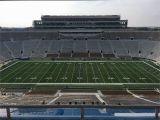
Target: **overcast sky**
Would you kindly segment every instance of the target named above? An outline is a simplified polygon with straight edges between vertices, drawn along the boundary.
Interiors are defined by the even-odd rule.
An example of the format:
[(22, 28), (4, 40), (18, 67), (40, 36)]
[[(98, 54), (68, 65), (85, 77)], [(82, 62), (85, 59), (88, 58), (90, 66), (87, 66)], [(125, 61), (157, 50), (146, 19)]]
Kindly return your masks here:
[(107, 15), (116, 14), (121, 15), (122, 19), (128, 19), (129, 21), (129, 26), (159, 26), (160, 28), (160, 0), (106, 0), (102, 1), (99, 0), (95, 1), (12, 1), (1, 1), (0, 4), (0, 26), (7, 27), (25, 27), (32, 26), (32, 21), (36, 19), (39, 20), (41, 15)]

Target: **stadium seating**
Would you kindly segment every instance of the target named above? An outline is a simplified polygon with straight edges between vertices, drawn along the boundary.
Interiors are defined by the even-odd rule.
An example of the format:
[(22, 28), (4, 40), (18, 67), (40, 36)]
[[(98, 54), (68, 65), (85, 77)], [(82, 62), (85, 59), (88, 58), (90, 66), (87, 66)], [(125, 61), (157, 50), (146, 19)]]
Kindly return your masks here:
[(18, 41), (20, 40), (14, 41), (1, 41), (0, 44), (0, 59), (1, 61), (5, 61), (9, 59), (19, 58), (34, 57), (40, 58), (49, 57), (77, 57), (81, 58), (88, 57), (94, 58), (111, 57), (137, 57), (151, 59), (156, 60), (160, 60), (160, 41), (156, 41), (143, 39), (132, 40), (128, 39), (124, 40), (100, 40), (102, 39), (86, 40), (46, 40), (39, 39), (35, 40), (24, 40)]

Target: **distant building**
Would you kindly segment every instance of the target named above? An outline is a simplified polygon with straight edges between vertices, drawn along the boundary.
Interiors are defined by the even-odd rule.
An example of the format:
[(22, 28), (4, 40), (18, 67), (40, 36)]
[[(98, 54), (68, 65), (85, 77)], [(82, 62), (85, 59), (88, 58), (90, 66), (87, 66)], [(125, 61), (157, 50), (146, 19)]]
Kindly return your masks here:
[(33, 23), (34, 27), (37, 28), (50, 28), (55, 29), (59, 28), (66, 29), (70, 28), (71, 29), (84, 28), (93, 29), (98, 28), (102, 29), (121, 28), (127, 28), (128, 21), (126, 20), (121, 20), (119, 15), (110, 15), (86, 16), (50, 16), (46, 15), (41, 17), (41, 20), (35, 20)]

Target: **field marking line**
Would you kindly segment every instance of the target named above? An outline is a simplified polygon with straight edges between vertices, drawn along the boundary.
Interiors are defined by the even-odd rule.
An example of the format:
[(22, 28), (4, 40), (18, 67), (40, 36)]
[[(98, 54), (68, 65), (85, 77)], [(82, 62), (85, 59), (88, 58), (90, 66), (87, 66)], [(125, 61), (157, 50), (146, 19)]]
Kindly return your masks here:
[(85, 71), (87, 79), (87, 84), (88, 82), (88, 74), (87, 69), (87, 65), (86, 64), (88, 63), (85, 63)]
[[(126, 64), (125, 66), (126, 66), (126, 68), (128, 68), (128, 69), (130, 72), (129, 72), (131, 74), (131, 77), (130, 78), (132, 78), (134, 80), (135, 83), (137, 83), (134, 77), (132, 77), (133, 76), (132, 74), (134, 74), (137, 77), (138, 77), (137, 73), (133, 69), (135, 69), (134, 67), (131, 67), (132, 65), (131, 64)], [(129, 67), (130, 66), (130, 67)]]
[[(22, 76), (26, 73), (28, 72), (26, 71), (28, 71), (30, 67), (29, 66), (31, 65), (29, 65), (23, 68), (14, 75), (16, 78), (18, 73), (19, 75), (22, 71), (23, 73), (21, 74), (21, 78), (22, 80)], [(15, 82), (17, 81), (16, 79)], [(24, 62), (24, 64), (25, 64), (25, 63)], [(31, 64), (32, 64), (32, 63), (31, 62)], [(25, 70), (26, 69), (28, 70)], [(13, 77), (12, 76), (12, 78), (13, 78)]]
[(63, 63), (63, 64), (59, 71), (55, 81), (56, 82), (59, 76), (59, 74), (60, 74), (65, 63)]
[(81, 69), (81, 63), (77, 63), (80, 64), (80, 67), (78, 73), (79, 71), (79, 82), (80, 84), (80, 80), (81, 76), (80, 73)]
[(42, 79), (48, 72), (53, 65), (53, 64), (49, 66), (47, 70), (45, 70), (44, 74), (40, 77), (39, 82), (42, 80), (43, 81)]
[[(52, 72), (51, 71), (50, 76), (52, 76), (54, 70), (56, 69), (57, 65), (58, 64), (52, 63), (51, 67), (52, 66), (50, 69), (54, 66), (54, 68)], [(48, 83), (49, 78), (47, 81)]]
[(78, 85), (76, 84), (81, 85), (94, 85), (92, 86), (97, 85), (121, 85), (119, 86), (128, 85), (158, 85), (159, 87), (160, 83), (0, 83), (0, 85)]
[[(63, 84), (66, 77), (68, 70), (68, 69), (70, 65), (71, 64), (67, 64), (67, 69), (66, 69), (63, 81)], [(67, 77), (67, 79), (68, 79), (68, 78)]]
[(56, 65), (54, 62), (53, 66), (55, 64), (55, 66), (52, 72), (51, 73), (52, 79), (53, 77), (53, 75), (58, 65), (57, 63)]
[[(138, 70), (145, 78), (149, 79), (150, 81), (152, 81), (153, 84), (154, 82), (150, 76), (148, 76), (148, 74), (145, 74), (146, 72), (150, 74), (148, 71), (145, 70), (145, 69), (138, 65), (136, 62), (134, 68), (137, 66), (137, 68), (140, 68)], [(143, 80), (146, 83), (146, 80)], [(145, 73), (144, 72), (145, 71)], [(152, 75), (151, 75), (152, 76)], [(157, 78), (156, 78), (157, 79)], [(141, 80), (142, 80), (142, 79)]]
[[(125, 73), (122, 73), (120, 69), (118, 68), (120, 67), (116, 67), (118, 66), (114, 64), (111, 66), (114, 66), (120, 74), (122, 76), (121, 80), (125, 80), (122, 78), (127, 77), (123, 74)], [(128, 80), (127, 81), (128, 83)]]
[[(40, 65), (37, 67), (35, 67), (33, 71), (27, 76), (23, 79), (23, 81), (30, 77), (32, 73), (33, 73), (38, 69)], [(33, 80), (32, 78), (31, 82), (31, 84)]]
[[(25, 66), (27, 63), (23, 64), (23, 65), (16, 68), (15, 70), (6, 75), (4, 78), (1, 79), (3, 79), (9, 76), (10, 75)], [(10, 79), (13, 78), (17, 73), (12, 76), (9, 79), (7, 79), (8, 82)], [(18, 73), (19, 73), (19, 72)]]
[[(92, 64), (94, 63), (90, 64), (91, 66), (91, 68), (95, 79), (95, 74)], [(96, 84), (97, 82), (96, 78), (95, 80), (94, 78), (95, 82)]]
[[(115, 71), (113, 69), (110, 63), (108, 66), (108, 67), (112, 72), (112, 74), (113, 72), (115, 79), (116, 77), (120, 84), (121, 83), (122, 83), (120, 79), (117, 75)], [(106, 63), (106, 65), (107, 65), (107, 64)]]
[(8, 66), (3, 69), (0, 70), (0, 72), (1, 72), (10, 67), (20, 62), (18, 61), (16, 61), (16, 62)]
[(74, 67), (72, 73), (71, 82), (72, 84), (74, 74), (75, 72), (75, 64), (74, 62)]
[(95, 62), (134, 62), (132, 63), (137, 62), (144, 62), (142, 61), (122, 61), (116, 60), (118, 61), (114, 60), (112, 61), (107, 60), (109, 61), (103, 60), (105, 61), (101, 60), (85, 60), (87, 61), (79, 60), (61, 60), (57, 61), (57, 60), (52, 61), (48, 60), (49, 61), (46, 60), (42, 61), (38, 60), (34, 61), (35, 60), (31, 61), (22, 61), (25, 62), (56, 62), (54, 63), (59, 62), (57, 63), (64, 62), (78, 62), (76, 63), (81, 62), (88, 62), (86, 63)]
[[(107, 69), (104, 65), (103, 63), (102, 65), (104, 70), (107, 74), (107, 81), (109, 76), (110, 76)], [(111, 81), (113, 84), (112, 78)]]
[(126, 88), (127, 93), (131, 94), (133, 97), (143, 100), (147, 102), (154, 103), (155, 104), (159, 104), (160, 106), (160, 102), (156, 102), (145, 98), (140, 97), (140, 96), (135, 94), (129, 90), (127, 89)]
[[(119, 75), (120, 75), (121, 77), (124, 77), (123, 75), (116, 66), (114, 66), (114, 64), (111, 66), (118, 70), (118, 73), (120, 73), (120, 74), (115, 74), (115, 75), (119, 80), (121, 84), (122, 81), (121, 82), (122, 78), (119, 78)], [(114, 69), (111, 68), (114, 73), (117, 73), (116, 71), (114, 71)], [(122, 75), (121, 74), (122, 74)]]
[(99, 72), (100, 72), (101, 78), (102, 78), (104, 83), (105, 83), (105, 80), (99, 67), (97, 64), (98, 63), (95, 63), (97, 67)]
[[(159, 79), (153, 75), (141, 66), (138, 66), (136, 62), (136, 64), (137, 66), (148, 73), (150, 76), (149, 77), (153, 83), (155, 82), (151, 79), (153, 78), (150, 78), (151, 75), (152, 77), (157, 79), (158, 81)], [(148, 76), (148, 75), (147, 74), (147, 76)]]
[[(133, 73), (132, 68), (131, 70), (128, 66), (130, 65), (126, 64), (119, 64), (119, 65), (123, 71), (127, 74), (127, 79), (128, 77), (130, 78), (126, 80), (129, 80), (129, 84), (130, 82), (131, 77), (134, 81), (134, 78), (132, 76)], [(129, 72), (126, 72), (128, 68), (128, 71), (131, 71)], [(124, 67), (125, 65), (125, 69)], [(132, 74), (131, 75), (131, 73), (132, 73)]]
[[(23, 76), (24, 74), (29, 73), (27, 72), (31, 70), (35, 67), (33, 66), (35, 65), (31, 66), (31, 69), (27, 69), (22, 75)], [(29, 75), (28, 74), (27, 76), (25, 76), (26, 77), (22, 80), (22, 84), (28, 75), (29, 77)], [(23, 78), (23, 77), (22, 77), (22, 78)]]
[(148, 63), (144, 61), (142, 62), (153, 68), (159, 71), (160, 73), (160, 69), (159, 69)]

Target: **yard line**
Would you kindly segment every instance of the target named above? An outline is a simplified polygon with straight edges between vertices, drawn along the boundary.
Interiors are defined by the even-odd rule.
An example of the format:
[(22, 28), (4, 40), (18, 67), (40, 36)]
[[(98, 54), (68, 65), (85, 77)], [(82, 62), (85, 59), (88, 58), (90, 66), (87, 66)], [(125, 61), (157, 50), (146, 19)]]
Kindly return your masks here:
[(96, 84), (97, 82), (97, 80), (96, 79), (94, 70), (92, 64), (90, 64), (91, 66), (94, 77), (92, 79), (94, 78), (95, 82)]
[(160, 73), (160, 69), (159, 69), (148, 63), (144, 61), (142, 62), (153, 68), (159, 71)]
[[(120, 84), (121, 82), (119, 79), (119, 78), (116, 73), (112, 68), (111, 66), (110, 68), (111, 64), (108, 64), (110, 65), (105, 64), (105, 67), (108, 66), (109, 70), (110, 69), (114, 75), (114, 77), (116, 77)], [(114, 82), (113, 81), (113, 83), (114, 83)]]
[[(27, 69), (22, 75), (23, 77), (26, 73), (29, 73), (27, 72), (31, 70), (32, 69)], [(22, 76), (23, 81), (22, 79), (22, 83), (23, 83), (25, 79), (28, 75), (23, 79), (23, 78)], [(31, 68), (34, 68), (34, 65), (32, 65)]]
[[(11, 77), (8, 79), (6, 79), (6, 82), (9, 82), (10, 79), (14, 77), (13, 76), (15, 76), (17, 73), (15, 72), (18, 72), (19, 74), (18, 70), (25, 66), (27, 63), (25, 64), (21, 65), (23, 66), (17, 67), (17, 69), (15, 69), (15, 70), (11, 72), (3, 78), (2, 79), (2, 80), (8, 77), (8, 76), (13, 75)], [(16, 73), (16, 74), (12, 75), (12, 74), (12, 73)]]
[(16, 62), (2, 69), (0, 69), (0, 73), (1, 72), (10, 67), (20, 62), (16, 61)]
[[(109, 76), (110, 77), (109, 73), (108, 72), (108, 71), (104, 65), (105, 64), (102, 64), (103, 68), (104, 70), (105, 68), (105, 72), (107, 73), (108, 76), (107, 77), (107, 80)], [(113, 84), (112, 78), (111, 81)]]
[(104, 83), (105, 83), (105, 81), (101, 71), (98, 65), (96, 64), (98, 63), (95, 63), (97, 67), (99, 72), (100, 72), (101, 78), (102, 78)]
[[(47, 72), (47, 74), (46, 73), (44, 77), (51, 77), (50, 79), (47, 79), (47, 81), (46, 82), (48, 83), (49, 80), (52, 80), (52, 77), (51, 77), (52, 76), (52, 73), (53, 72), (52, 69), (55, 70), (56, 66), (58, 64), (52, 63), (52, 65), (51, 68), (49, 68), (48, 72)], [(54, 69), (53, 69), (54, 68)]]
[(44, 73), (39, 80), (38, 83), (41, 82), (42, 78), (47, 74), (50, 69), (51, 67), (52, 69), (53, 63), (52, 66), (51, 64), (49, 68), (48, 66), (48, 70), (47, 68), (46, 72), (44, 72)]
[[(158, 80), (159, 80), (159, 79), (146, 70), (140, 66), (138, 66), (137, 63), (135, 63), (137, 66), (138, 67), (143, 70), (145, 71), (154, 78)], [(152, 77), (151, 79), (149, 75), (148, 79), (149, 77), (154, 84), (154, 80), (153, 82)], [(148, 75), (147, 74), (147, 76), (148, 76)]]
[(63, 63), (62, 67), (60, 69), (56, 78), (55, 82), (57, 82), (58, 76), (59, 78), (60, 72), (61, 72), (63, 67), (65, 63)]
[[(51, 73), (52, 78), (53, 78), (53, 75), (58, 65), (57, 63), (54, 69)], [(55, 63), (54, 62), (54, 64), (55, 64)], [(52, 79), (52, 80), (53, 80), (54, 79)]]
[[(11, 79), (15, 79), (13, 78), (19, 76), (19, 74), (22, 75), (25, 73), (26, 73), (26, 72), (30, 66), (29, 65), (23, 68), (15, 74), (13, 74), (15, 75), (10, 78), (9, 77), (9, 81)], [(13, 81), (16, 82), (18, 80)]]
[[(160, 76), (158, 76), (158, 75), (160, 75), (160, 71), (159, 71), (160, 69), (157, 68), (155, 67), (151, 64), (150, 63), (144, 63), (145, 64), (145, 66), (147, 68), (148, 72), (151, 72), (152, 74), (154, 73), (154, 74), (157, 74), (157, 77), (160, 77)], [(155, 64), (153, 63), (153, 64)], [(158, 66), (158, 65), (157, 65)], [(153, 66), (153, 67), (152, 67)], [(152, 68), (152, 69), (151, 68)], [(149, 69), (149, 70), (148, 69)]]
[[(130, 66), (130, 63), (128, 63), (123, 65), (126, 66), (126, 67), (130, 72), (129, 71), (130, 77), (131, 78), (135, 81), (133, 81), (135, 84), (136, 81), (132, 74), (134, 74), (134, 77), (135, 75), (138, 79), (138, 76), (136, 72), (134, 71), (132, 67), (128, 67)], [(124, 69), (125, 71), (125, 68)], [(131, 70), (131, 68), (132, 68), (132, 69)], [(131, 82), (131, 81), (130, 80), (130, 82)]]
[[(38, 70), (39, 67), (40, 69), (41, 64), (39, 63), (37, 68), (36, 66), (31, 73), (24, 79), (26, 79), (33, 76), (30, 76), (37, 70)], [(35, 79), (31, 79), (30, 83), (33, 83), (33, 80)]]
[(88, 82), (88, 76), (87, 69), (87, 65), (86, 64), (88, 63), (85, 63), (85, 68), (87, 80), (87, 84)]
[(73, 82), (73, 78), (75, 70), (75, 64), (77, 63), (74, 63), (74, 67), (72, 72), (71, 83)]
[[(32, 74), (37, 70), (38, 70), (38, 67), (39, 69), (42, 64), (39, 63), (37, 67), (35, 67), (31, 73), (23, 80), (24, 82), (27, 78), (31, 77)], [(30, 83), (32, 83), (33, 79), (31, 79)]]
[(78, 76), (79, 80), (79, 84), (80, 83), (81, 75), (80, 76), (81, 67), (81, 63), (79, 63), (80, 67), (79, 72), (79, 78)]
[[(8, 74), (3, 78), (5, 78), (16, 71), (24, 66), (26, 64), (21, 65), (23, 66), (19, 65), (19, 67), (18, 67)], [(2, 72), (3, 71), (0, 72), (1, 74)], [(5, 72), (4, 70), (3, 72)]]
[[(140, 76), (145, 76), (143, 77), (148, 78), (141, 70), (137, 69), (138, 68), (137, 65), (133, 65), (135, 64), (131, 65), (130, 66), (136, 71), (138, 71), (134, 73), (138, 74), (138, 78), (140, 74)], [(143, 80), (142, 78), (141, 81), (142, 79), (144, 83), (147, 81)]]
[(66, 74), (67, 76), (68, 69), (70, 65), (71, 64), (68, 65), (67, 63), (68, 66), (65, 72), (65, 77), (64, 75), (63, 84), (65, 79), (66, 79)]
[[(116, 66), (118, 65), (119, 66), (119, 63), (117, 63), (117, 65), (113, 65), (119, 72), (122, 77), (121, 79), (124, 80), (123, 78), (127, 77), (124, 75), (124, 72), (123, 74), (121, 70), (118, 69), (120, 68)], [(127, 81), (129, 84), (128, 80)], [(125, 81), (126, 81), (126, 80), (125, 79)]]

